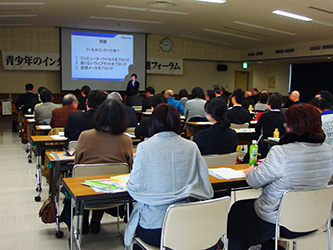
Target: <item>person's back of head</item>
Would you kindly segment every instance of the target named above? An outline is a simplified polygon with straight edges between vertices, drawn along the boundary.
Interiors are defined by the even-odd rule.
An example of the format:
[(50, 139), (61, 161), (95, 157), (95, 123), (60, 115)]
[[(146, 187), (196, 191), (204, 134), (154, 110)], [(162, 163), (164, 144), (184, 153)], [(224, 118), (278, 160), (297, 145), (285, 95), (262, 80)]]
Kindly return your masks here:
[(48, 88), (42, 86), (40, 88), (39, 86), (37, 93), (38, 91), (38, 95), (39, 94), (44, 90)]
[(77, 98), (76, 99), (75, 95), (71, 94), (66, 94), (63, 98), (62, 102), (63, 106), (70, 105), (72, 105), (73, 101), (74, 102), (78, 103)]
[(294, 102), (298, 101), (300, 97), (300, 93), (296, 90), (294, 90), (294, 92), (293, 90), (289, 96), (290, 100), (292, 100)]
[(34, 87), (34, 85), (30, 83), (29, 83), (25, 85), (25, 90), (28, 91), (33, 91)]
[(220, 127), (223, 129), (229, 128), (230, 126), (230, 122), (228, 118), (227, 117), (227, 106), (225, 101), (220, 98), (212, 98), (211, 100), (207, 101), (204, 107), (206, 112), (207, 113), (213, 117), (216, 122), (218, 122)]
[(192, 97), (193, 98), (197, 98), (204, 99), (205, 97), (205, 95), (203, 89), (200, 87), (196, 87), (194, 88), (193, 88), (191, 93)]
[(214, 91), (212, 90), (207, 90), (206, 93), (206, 99), (205, 97), (206, 101), (213, 99), (211, 98), (215, 98), (215, 96), (216, 96)]
[(325, 135), (322, 129), (321, 115), (313, 105), (305, 103), (306, 104), (293, 105), (286, 110), (285, 114), (284, 114), (287, 126), (287, 130), (299, 136), (297, 140), (298, 141), (317, 143), (322, 143), (325, 139)]
[(282, 105), (283, 101), (283, 98), (281, 94), (277, 92), (274, 93), (270, 96), (268, 100), (268, 104), (271, 108), (272, 109), (280, 109)]
[(316, 98), (318, 94), (320, 97), (321, 97), (326, 99), (331, 106), (332, 104), (332, 95), (329, 91), (325, 90), (321, 90), (323, 91), (318, 92), (316, 96)]
[(117, 100), (121, 102), (123, 102), (122, 96), (121, 96), (119, 92), (111, 92), (107, 97), (107, 99), (113, 100)]
[(81, 89), (81, 92), (85, 95), (83, 96), (87, 96), (91, 90), (89, 86), (88, 85), (84, 85)]
[(163, 103), (167, 103), (167, 101), (166, 97), (161, 94), (156, 94), (158, 95), (154, 95), (152, 98), (151, 103), (151, 107), (155, 109), (159, 104)]
[(181, 89), (179, 92), (179, 96), (180, 98), (187, 97), (188, 97), (188, 93), (186, 89)]
[(99, 106), (106, 100), (107, 96), (107, 95), (104, 91), (98, 90), (93, 90), (91, 91), (90, 91), (87, 97), (87, 104), (88, 108), (93, 109), (98, 109)]
[(253, 88), (251, 92), (252, 95), (257, 95), (258, 93), (258, 89), (257, 88)]
[(40, 98), (43, 103), (50, 102), (53, 100), (53, 95), (51, 91), (47, 89), (43, 89), (45, 90), (42, 90), (40, 94)]
[(216, 94), (216, 95), (220, 95), (221, 93), (221, 89), (217, 87), (213, 89)]
[(152, 87), (147, 87), (145, 91), (145, 93), (150, 93), (152, 95), (156, 94), (155, 93), (155, 89)]
[(249, 91), (245, 91), (245, 98), (251, 97), (252, 95), (253, 94)]
[(94, 128), (98, 131), (114, 135), (119, 135), (125, 132), (129, 124), (129, 119), (127, 113), (123, 104), (119, 100), (111, 99), (106, 99), (100, 106), (96, 112), (96, 115), (94, 121)]
[(150, 116), (148, 129), (149, 131), (150, 136), (152, 136), (157, 133), (165, 131), (169, 131), (174, 132), (179, 135), (180, 135), (181, 131), (181, 123), (179, 113), (175, 107), (169, 104), (163, 103), (157, 106), (151, 116)]
[(262, 103), (266, 104), (268, 100), (269, 95), (266, 93), (264, 93), (260, 95), (259, 102)]
[(165, 91), (164, 95), (166, 98), (171, 97), (175, 96), (174, 95), (174, 92), (170, 89), (169, 89)]
[(240, 104), (244, 101), (245, 97), (245, 93), (242, 89), (238, 88), (234, 90), (232, 94), (232, 97), (236, 97), (235, 98), (236, 103)]
[(309, 101), (309, 105), (310, 104), (318, 108), (319, 110), (324, 111), (330, 109), (330, 104), (326, 99), (322, 97), (317, 97), (319, 98), (313, 98), (313, 99)]

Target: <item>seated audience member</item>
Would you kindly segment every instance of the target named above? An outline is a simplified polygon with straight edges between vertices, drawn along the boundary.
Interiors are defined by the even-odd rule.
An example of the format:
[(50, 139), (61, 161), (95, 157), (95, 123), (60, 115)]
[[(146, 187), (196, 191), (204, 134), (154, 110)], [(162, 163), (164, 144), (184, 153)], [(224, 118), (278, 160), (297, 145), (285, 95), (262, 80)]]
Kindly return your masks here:
[(241, 105), (245, 97), (245, 94), (243, 90), (239, 88), (233, 91), (231, 98), (233, 105), (231, 109), (229, 109), (227, 116), (229, 120), (231, 123), (240, 124), (249, 123), (251, 120), (251, 116), (248, 110), (244, 109)]
[(330, 104), (325, 98), (319, 97), (311, 100), (309, 103), (315, 106), (321, 114), (322, 128), (325, 134), (325, 143), (329, 144), (332, 148), (333, 144), (333, 112), (328, 108), (330, 108)]
[(179, 92), (179, 96), (181, 104), (185, 107), (185, 103), (189, 100), (188, 97), (188, 93), (186, 89), (181, 89)]
[(145, 91), (146, 99), (144, 99), (142, 108), (142, 112), (146, 112), (146, 110), (151, 108), (151, 101), (155, 93), (155, 89), (152, 87), (147, 87)]
[[(269, 91), (265, 89), (261, 91), (261, 94), (264, 94), (265, 93), (269, 95)], [(259, 100), (260, 100), (260, 99), (259, 98)]]
[(170, 89), (169, 89), (164, 92), (164, 95), (167, 99), (169, 104), (173, 106), (177, 109), (180, 114), (184, 114), (184, 110), (185, 110), (184, 106), (182, 105), (180, 101), (174, 99), (174, 92)]
[(316, 97), (321, 97), (326, 99), (330, 105), (330, 108), (329, 109), (333, 111), (332, 98), (333, 100), (332, 95), (329, 91), (325, 90), (321, 90), (323, 91), (319, 91), (316, 95), (315, 97), (318, 98)]
[[(32, 100), (37, 103), (38, 101), (38, 97), (37, 95), (33, 93), (34, 89), (34, 85), (30, 83), (29, 83), (25, 85), (25, 89), (26, 93), (22, 94), (20, 94), (15, 104), (16, 110), (17, 110), (21, 109), (24, 105)], [(27, 112), (23, 114), (27, 114), (29, 112)]]
[(260, 158), (265, 158), (268, 152), (268, 146), (266, 143), (262, 142), (269, 137), (273, 137), (273, 133), (275, 130), (275, 128), (278, 128), (280, 135), (280, 137), (285, 134), (285, 129), (284, 125), (285, 121), (284, 117), (281, 111), (281, 107), (283, 100), (282, 96), (278, 93), (273, 93), (269, 98), (268, 103), (268, 107), (269, 111), (264, 112), (260, 117), (255, 127), (255, 129), (258, 134), (262, 134), (259, 141), (258, 145), (259, 147), (259, 151), (261, 154)]
[[(124, 241), (125, 247), (129, 247), (135, 234), (147, 243), (156, 246), (160, 246), (161, 230), (166, 210), (171, 204), (186, 202), (186, 198), (190, 197), (196, 199), (210, 199), (213, 195), (213, 190), (209, 181), (208, 168), (195, 143), (180, 136), (181, 130), (181, 123), (179, 115), (175, 107), (169, 104), (159, 104), (152, 114), (149, 123), (149, 130), (152, 137), (138, 145), (133, 162), (133, 167), (127, 185), (128, 191), (132, 198), (137, 201), (126, 228)], [(166, 155), (172, 156), (172, 159), (165, 158)]]
[[(255, 104), (253, 97), (252, 99), (252, 93), (249, 91), (245, 91), (245, 98), (243, 102), (242, 103), (242, 104), (245, 109), (249, 109), (247, 108), (245, 108), (244, 105), (246, 105), (254, 107), (254, 103)], [(244, 102), (245, 102), (247, 103), (243, 105)]]
[(215, 91), (211, 90), (207, 90), (205, 96), (205, 100), (208, 101), (214, 98), (215, 98), (216, 94), (215, 96)]
[(268, 107), (267, 103), (269, 95), (266, 93), (264, 93), (260, 95), (259, 103), (258, 101), (254, 106), (254, 111), (259, 112), (264, 112)]
[(99, 90), (94, 90), (90, 91), (87, 97), (87, 103), (86, 101), (87, 111), (85, 112), (73, 113), (69, 114), (66, 125), (64, 130), (65, 134), (68, 138), (64, 146), (66, 149), (69, 141), (77, 141), (81, 132), (93, 128), (93, 120), (95, 112), (98, 108), (106, 99), (106, 95), (103, 91)]
[(52, 111), (57, 108), (61, 108), (61, 105), (55, 104), (51, 101), (53, 101), (53, 95), (51, 91), (47, 89), (43, 89), (40, 94), (40, 98), (42, 103), (36, 105), (34, 110), (36, 123), (39, 124), (50, 124), (50, 123), (52, 116)]
[(292, 103), (291, 105), (295, 105), (302, 104), (302, 103), (299, 98), (300, 98), (300, 93), (297, 91), (292, 91), (289, 96), (289, 100), (290, 99)]
[(89, 86), (85, 85), (81, 88), (81, 94), (79, 95), (77, 99), (78, 99), (78, 108), (79, 110), (83, 110), (87, 111), (86, 107), (87, 109), (86, 103), (87, 97), (89, 93), (91, 90)]
[(34, 109), (36, 105), (36, 104), (40, 103), (40, 92), (41, 94), (42, 90), (47, 89), (44, 87), (39, 87), (38, 89), (37, 98), (33, 98), (31, 99), (22, 106), (21, 109), (24, 114), (32, 114), (34, 113)]
[[(139, 125), (135, 128), (135, 135), (136, 137), (141, 139), (142, 142), (143, 140), (144, 142), (145, 138), (149, 137), (148, 125), (150, 117), (146, 117), (142, 119)], [(162, 95), (160, 94), (152, 96), (151, 105), (152, 113), (156, 107), (160, 104), (163, 103), (167, 103), (167, 99)]]
[(192, 89), (192, 97), (193, 99), (187, 101), (185, 105), (185, 111), (184, 115), (185, 115), (187, 121), (191, 120), (192, 121), (198, 121), (207, 120), (205, 117), (205, 111), (204, 107), (206, 102), (204, 99), (205, 98), (203, 89), (200, 87), (196, 87)]
[[(129, 118), (129, 127), (136, 127), (138, 123), (137, 117), (134, 108), (124, 105), (124, 107)], [(107, 99), (116, 100), (120, 101), (122, 103), (123, 101), (122, 96), (117, 92), (111, 92), (107, 97)]]
[(66, 94), (63, 98), (62, 102), (63, 106), (62, 108), (54, 109), (52, 112), (52, 116), (50, 124), (51, 127), (62, 127), (64, 128), (67, 122), (68, 117), (70, 113), (81, 112), (83, 111), (77, 109), (78, 105), (78, 102), (76, 97), (72, 94)]
[(224, 89), (223, 87), (219, 88), (220, 87), (216, 87), (213, 89), (215, 93), (215, 97), (218, 98), (220, 98), (226, 102), (227, 102), (228, 97), (224, 94)]
[(141, 96), (140, 95), (139, 91), (136, 89), (134, 89), (131, 96), (128, 96), (127, 100), (126, 105), (131, 107), (136, 106), (140, 106), (142, 107), (144, 102), (144, 98)]
[(211, 127), (207, 129), (199, 131), (195, 137), (194, 141), (197, 145), (202, 155), (215, 154), (224, 154), (228, 153), (235, 152), (237, 147), (238, 141), (236, 132), (230, 128), (230, 123), (226, 115), (227, 113), (227, 108), (226, 104), (222, 99), (218, 98), (213, 98), (205, 104), (206, 117), (207, 117), (209, 121), (213, 123)]
[[(75, 153), (75, 159), (74, 164), (91, 164), (114, 163), (127, 163), (131, 169), (133, 158), (132, 140), (127, 136), (124, 133), (128, 126), (128, 118), (123, 104), (116, 100), (105, 100), (96, 112), (96, 116), (94, 120), (94, 128), (82, 132), (79, 137)], [(90, 227), (93, 233), (100, 233), (100, 222), (103, 216), (104, 210), (94, 210), (92, 216)], [(89, 210), (84, 210), (83, 227), (83, 234), (89, 233)]]
[(221, 94), (219, 98), (220, 98), (226, 102), (227, 102), (228, 98), (229, 97), (225, 94), (227, 93), (222, 85), (220, 89), (221, 90)]
[(253, 106), (254, 105), (258, 102), (260, 97), (259, 94), (258, 90), (257, 88), (253, 88), (251, 91), (251, 98), (252, 98), (254, 102)]
[[(246, 170), (246, 180), (249, 185), (256, 189), (262, 187), (262, 194), (256, 199), (240, 200), (233, 204), (228, 215), (227, 235), (229, 239), (228, 244), (228, 250), (246, 250), (255, 245), (261, 244), (263, 249), (274, 249), (275, 224), (279, 205), (282, 195), (287, 191), (293, 189), (300, 189), (305, 190), (318, 189), (326, 187), (333, 173), (332, 162), (332, 150), (330, 146), (324, 143), (325, 135), (321, 128), (321, 120), (319, 112), (311, 105), (308, 104), (292, 105), (285, 113), (285, 117), (287, 125), (287, 133), (280, 139), (280, 144), (271, 148), (265, 160), (256, 167), (252, 167)], [(299, 233), (290, 231), (284, 227), (280, 227), (280, 236), (287, 238), (292, 238), (306, 234), (308, 233)]]

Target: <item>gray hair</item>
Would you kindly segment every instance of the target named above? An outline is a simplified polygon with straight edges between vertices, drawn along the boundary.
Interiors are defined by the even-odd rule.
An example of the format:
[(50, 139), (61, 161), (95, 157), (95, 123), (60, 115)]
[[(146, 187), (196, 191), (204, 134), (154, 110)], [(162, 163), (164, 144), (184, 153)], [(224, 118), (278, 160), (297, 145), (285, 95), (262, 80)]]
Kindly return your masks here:
[(68, 105), (70, 105), (74, 102), (72, 101), (77, 102), (78, 102), (77, 98), (72, 94), (66, 94), (63, 98), (62, 102), (63, 106)]
[(107, 99), (113, 100), (117, 100), (121, 102), (123, 102), (122, 96), (117, 92), (111, 92), (107, 97)]

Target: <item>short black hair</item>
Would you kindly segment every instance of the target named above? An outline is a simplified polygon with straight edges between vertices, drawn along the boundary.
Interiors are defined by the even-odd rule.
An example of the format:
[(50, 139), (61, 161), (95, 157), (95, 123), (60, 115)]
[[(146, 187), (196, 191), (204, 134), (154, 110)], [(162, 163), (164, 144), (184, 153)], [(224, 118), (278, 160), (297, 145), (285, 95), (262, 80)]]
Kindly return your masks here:
[(232, 94), (232, 97), (236, 97), (236, 101), (238, 104), (242, 104), (243, 100), (244, 102), (245, 97), (245, 93), (242, 89), (238, 88), (234, 90)]
[(106, 100), (107, 96), (107, 95), (104, 91), (98, 90), (93, 90), (91, 91), (90, 91), (87, 97), (88, 105), (88, 107), (94, 109), (98, 109), (99, 106)]
[(134, 72), (131, 76), (131, 77), (134, 76), (135, 76), (135, 79), (137, 79), (137, 76)]
[(151, 107), (153, 107), (155, 109), (159, 104), (163, 103), (167, 103), (167, 99), (164, 95), (160, 94), (156, 94), (158, 95), (154, 95), (151, 100)]
[(147, 87), (145, 90), (146, 94), (148, 92), (154, 95), (155, 93), (155, 89), (152, 87)]
[(215, 93), (220, 94), (221, 94), (221, 89), (217, 87), (213, 89)]
[(206, 93), (210, 100), (211, 99), (216, 97), (216, 96), (215, 92), (212, 90), (207, 90)]
[(266, 93), (264, 93), (260, 95), (260, 100), (259, 98), (260, 103), (265, 103), (266, 104), (268, 100), (269, 95)]
[(281, 94), (277, 92), (274, 93), (269, 97), (268, 101), (268, 105), (272, 106), (271, 107), (271, 109), (280, 109), (282, 105), (283, 101), (283, 98)]
[(193, 87), (191, 94), (193, 99), (194, 98), (199, 98), (204, 99), (205, 97), (205, 95), (203, 89), (200, 87), (195, 87), (194, 89)]
[(254, 91), (258, 92), (258, 89), (257, 88), (253, 88)]
[(331, 106), (332, 102), (332, 94), (330, 92), (326, 90), (323, 90), (317, 93), (317, 94), (321, 96), (321, 97), (326, 99)]
[(88, 85), (84, 85), (81, 89), (82, 92), (87, 96), (91, 90), (89, 86)]
[(47, 89), (43, 89), (40, 94), (40, 98), (43, 103), (47, 102), (51, 102), (53, 97), (53, 95), (51, 91)]
[(317, 97), (319, 98), (314, 98), (309, 101), (309, 105), (310, 104), (318, 108), (322, 111), (329, 109), (330, 109), (330, 104), (326, 99), (322, 97)]
[(38, 88), (38, 92), (39, 94), (45, 89), (47, 88), (42, 86)]
[(189, 96), (188, 95), (188, 91), (185, 89), (181, 89), (179, 92), (179, 97), (181, 98)]
[(129, 119), (126, 111), (124, 105), (120, 101), (108, 99), (103, 102), (100, 106), (96, 113), (94, 120), (94, 128), (98, 131), (114, 135), (119, 135), (126, 131), (129, 124)]
[(163, 103), (162, 103), (155, 108), (153, 113), (152, 114), (149, 119), (149, 127), (148, 125), (149, 135), (151, 136), (155, 135), (157, 133), (165, 131), (170, 131), (174, 132), (179, 135), (180, 135), (181, 131), (181, 122), (180, 118), (179, 113), (175, 107), (169, 104)]
[(227, 105), (225, 101), (223, 99), (219, 98), (212, 98), (211, 100), (207, 101), (204, 107), (206, 112), (212, 116), (218, 123), (219, 121), (219, 126), (223, 129), (229, 128), (230, 126), (230, 122), (228, 118), (227, 117)]
[(34, 89), (34, 85), (30, 83), (29, 83), (25, 85), (25, 89), (28, 91), (32, 91)]

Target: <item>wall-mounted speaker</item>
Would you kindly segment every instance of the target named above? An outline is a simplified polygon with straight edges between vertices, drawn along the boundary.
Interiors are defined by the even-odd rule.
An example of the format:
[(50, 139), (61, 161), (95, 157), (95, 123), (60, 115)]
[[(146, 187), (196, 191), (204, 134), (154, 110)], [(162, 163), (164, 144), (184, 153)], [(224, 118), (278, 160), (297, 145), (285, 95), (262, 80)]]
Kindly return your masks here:
[(217, 71), (227, 71), (228, 67), (228, 65), (218, 64), (217, 67)]

